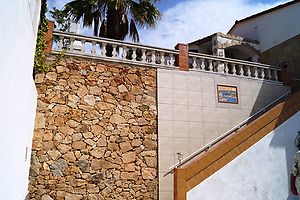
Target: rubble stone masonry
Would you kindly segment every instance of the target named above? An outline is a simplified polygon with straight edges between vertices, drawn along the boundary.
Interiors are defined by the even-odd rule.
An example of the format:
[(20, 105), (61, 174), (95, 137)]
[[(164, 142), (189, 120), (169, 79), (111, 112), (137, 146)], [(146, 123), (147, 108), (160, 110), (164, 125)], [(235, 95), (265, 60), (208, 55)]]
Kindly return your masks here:
[(38, 91), (38, 102), (35, 131), (33, 141), (31, 167), (30, 174), (29, 195), (31, 200), (77, 200), (86, 199), (90, 200), (131, 199), (158, 199), (157, 141), (156, 69), (130, 66), (124, 66), (120, 64), (110, 64), (76, 58), (66, 57), (59, 65), (45, 74), (37, 74), (35, 80)]

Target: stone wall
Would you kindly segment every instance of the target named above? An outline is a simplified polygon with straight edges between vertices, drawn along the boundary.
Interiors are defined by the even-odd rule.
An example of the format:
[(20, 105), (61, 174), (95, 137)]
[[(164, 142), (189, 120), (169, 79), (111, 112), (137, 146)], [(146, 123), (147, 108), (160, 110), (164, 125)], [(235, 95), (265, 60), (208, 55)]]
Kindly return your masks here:
[(53, 199), (58, 200), (63, 199), (70, 200), (89, 199), (93, 200), (110, 199), (157, 199), (158, 178), (157, 165), (157, 117), (156, 94), (156, 70), (149, 68), (140, 68), (72, 58), (65, 58), (57, 67), (46, 74), (36, 74), (36, 85), (39, 93), (35, 132), (33, 140), (31, 169), (30, 174), (30, 199)]

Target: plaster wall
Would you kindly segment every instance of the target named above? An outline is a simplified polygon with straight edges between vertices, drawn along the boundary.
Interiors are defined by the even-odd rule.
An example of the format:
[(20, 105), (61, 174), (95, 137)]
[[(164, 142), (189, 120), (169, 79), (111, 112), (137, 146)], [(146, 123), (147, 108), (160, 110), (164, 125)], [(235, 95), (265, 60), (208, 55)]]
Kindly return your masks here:
[[(192, 153), (222, 134), (271, 102), (283, 94), (287, 92), (290, 88), (277, 83), (237, 77), (216, 74), (191, 71), (187, 72), (171, 70), (158, 69), (158, 134), (159, 168), (159, 191), (161, 200), (168, 200), (172, 199), (173, 193), (173, 181), (172, 176), (163, 177), (170, 167), (177, 162), (177, 152), (181, 152), (185, 157)], [(238, 90), (239, 104), (233, 104), (219, 103), (217, 99), (217, 84), (237, 86)]]
[(278, 45), (269, 49), (261, 54), (260, 57), (260, 61), (263, 63), (267, 63), (271, 65), (278, 66), (282, 63), (284, 62), (288, 62), (288, 71), (291, 76), (296, 77), (300, 77), (300, 70), (299, 66), (300, 60), (299, 54), (300, 50), (300, 34), (298, 34), (298, 35), (286, 41), (285, 41)]
[(249, 20), (241, 23), (236, 26), (233, 30), (228, 33), (235, 34), (249, 39), (256, 40), (260, 42), (260, 51), (263, 52), (299, 34), (300, 30), (299, 22), (300, 18), (299, 11), (300, 13), (300, 2), (295, 4), (294, 4), (278, 10)]
[(36, 90), (34, 84), (32, 75), (35, 45), (40, 7), (40, 1), (30, 0), (5, 0), (1, 2), (0, 13), (0, 33), (1, 37), (0, 54), (0, 65), (1, 69), (0, 78), (0, 92), (1, 96), (0, 101), (0, 133), (1, 137), (0, 144), (0, 157), (1, 161), (0, 170), (0, 189), (1, 199), (10, 200), (15, 200), (24, 199), (27, 193), (31, 146), (33, 132), (36, 103)]
[(269, 134), (245, 152), (197, 186), (187, 193), (187, 200), (196, 200), (201, 199), (205, 200), (216, 199), (237, 199), (250, 200), (255, 199), (268, 200), (266, 199), (279, 200), (285, 199), (290, 200), (297, 199), (299, 198), (289, 193), (289, 177), (294, 155), (297, 150), (294, 145), (294, 140), (300, 128), (299, 119), (300, 121), (300, 111)]

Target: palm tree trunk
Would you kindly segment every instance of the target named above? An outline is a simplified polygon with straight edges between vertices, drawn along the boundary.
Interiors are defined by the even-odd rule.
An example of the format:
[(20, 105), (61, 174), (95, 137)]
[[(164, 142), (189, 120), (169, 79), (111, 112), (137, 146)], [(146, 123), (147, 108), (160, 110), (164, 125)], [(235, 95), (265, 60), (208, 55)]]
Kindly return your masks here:
[[(128, 32), (128, 24), (124, 23), (125, 21), (121, 18), (124, 16), (123, 11), (115, 9), (116, 8), (108, 8), (107, 13), (107, 30), (106, 37), (113, 39), (122, 40), (124, 40)], [(125, 25), (126, 25), (126, 29), (124, 30)]]

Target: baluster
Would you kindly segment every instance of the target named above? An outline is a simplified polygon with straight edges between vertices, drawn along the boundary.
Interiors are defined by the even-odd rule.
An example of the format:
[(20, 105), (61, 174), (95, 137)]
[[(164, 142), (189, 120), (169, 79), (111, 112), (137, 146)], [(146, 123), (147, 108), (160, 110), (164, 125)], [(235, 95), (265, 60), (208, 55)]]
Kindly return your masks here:
[(122, 60), (123, 58), (124, 60), (128, 58), (126, 58), (127, 56), (127, 49), (124, 45), (122, 48), (123, 48)]
[(116, 51), (117, 45), (112, 45), (113, 49), (112, 53), (112, 57), (115, 58), (117, 57), (117, 49)]
[(219, 67), (218, 68), (218, 72), (221, 73), (225, 73), (225, 63), (222, 63), (220, 60), (218, 65)]
[(170, 66), (174, 66), (175, 62), (174, 55), (172, 54), (168, 55), (170, 56), (170, 58), (169, 62)]
[(277, 70), (273, 70), (274, 80), (277, 81), (278, 81), (278, 73), (277, 75), (278, 71)]
[(81, 40), (81, 53), (85, 54), (83, 53), (85, 53), (85, 46), (86, 40)]
[(232, 63), (232, 71), (233, 75), (237, 75), (237, 71), (234, 63)]
[(101, 56), (106, 57), (106, 53), (107, 53), (106, 49), (107, 43), (102, 43)]
[(196, 69), (197, 68), (197, 64), (196, 57), (193, 57), (192, 60), (193, 60), (192, 65), (193, 69)]
[(151, 63), (154, 64), (156, 63), (156, 60), (155, 51), (151, 51)]
[(74, 50), (74, 42), (75, 38), (70, 38), (70, 52), (73, 52)]
[(213, 71), (213, 67), (212, 60), (208, 60), (209, 64), (208, 69), (208, 71)]
[(271, 80), (271, 76), (270, 69), (266, 69), (266, 78), (269, 80)]
[(217, 64), (216, 69), (216, 70), (214, 71), (219, 72), (221, 71), (221, 62), (219, 61), (218, 60), (216, 66)]
[(239, 70), (240, 76), (244, 76), (244, 72), (243, 65), (240, 64), (239, 66)]
[(61, 36), (60, 35), (59, 40), (58, 50), (63, 50), (63, 42), (64, 38), (65, 37)]
[(201, 58), (200, 60), (201, 64), (200, 67), (200, 71), (201, 69), (205, 70), (205, 64), (204, 60), (205, 62), (204, 58)]
[(133, 53), (132, 54), (132, 61), (136, 61), (137, 56), (136, 52), (137, 48), (132, 48)]
[(164, 52), (162, 52), (160, 53), (161, 59), (160, 58), (161, 65), (165, 65), (165, 61)]
[(246, 76), (248, 77), (251, 77), (251, 73), (250, 66), (246, 66), (246, 74), (247, 72)]
[(91, 51), (92, 55), (96, 55), (96, 43), (94, 40), (92, 43), (92, 47)]
[(142, 62), (147, 62), (146, 57), (147, 59), (146, 54), (146, 50), (144, 49), (142, 49)]
[(261, 79), (265, 79), (265, 73), (264, 68), (261, 68)]
[(256, 67), (254, 67), (254, 76), (255, 78), (259, 78), (258, 75), (258, 68)]
[(269, 80), (274, 80), (274, 75), (273, 77), (274, 74), (273, 69), (269, 69)]
[(224, 73), (227, 74), (229, 73), (228, 63), (226, 62), (224, 62)]

